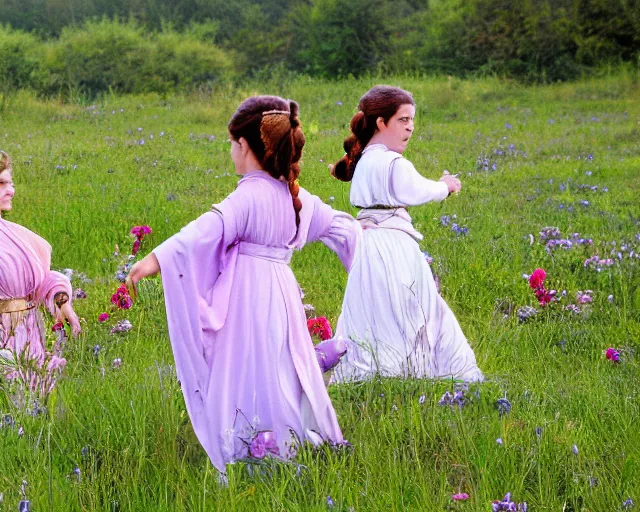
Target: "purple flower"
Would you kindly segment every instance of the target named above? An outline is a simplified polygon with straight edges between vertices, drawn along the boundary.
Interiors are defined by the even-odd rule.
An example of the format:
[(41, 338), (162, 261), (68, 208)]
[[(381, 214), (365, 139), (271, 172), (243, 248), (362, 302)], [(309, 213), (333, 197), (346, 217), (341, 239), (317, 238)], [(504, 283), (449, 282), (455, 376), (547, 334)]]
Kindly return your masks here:
[(420, 405), (422, 405), (424, 404), (426, 400), (426, 396), (425, 395), (421, 395), (418, 400)]
[(495, 405), (498, 410), (498, 412), (501, 417), (506, 414), (507, 414), (511, 411), (512, 405), (509, 400), (505, 397), (501, 398), (496, 401)]
[(279, 455), (279, 449), (276, 438), (276, 434), (271, 431), (261, 431), (256, 434), (250, 445), (250, 454), (254, 457), (260, 459), (264, 458), (268, 453)]
[(119, 358), (117, 358), (113, 360), (112, 364), (113, 368), (120, 368), (122, 365), (122, 360)]
[(87, 295), (85, 291), (80, 288), (78, 288), (74, 291), (73, 295), (74, 299), (86, 299), (87, 297)]
[(505, 128), (510, 130), (511, 128), (512, 130), (512, 125), (508, 123), (506, 123), (505, 126)]
[(18, 511), (21, 512), (31, 512), (31, 502), (28, 500), (24, 499), (19, 502), (19, 506)]
[(327, 496), (327, 507), (329, 508), (333, 508), (335, 505), (333, 499), (332, 500), (331, 496)]
[(503, 438), (498, 438), (497, 437), (496, 442), (499, 446), (503, 446), (504, 444), (503, 440), (501, 439)]
[(574, 455), (578, 455), (579, 451), (577, 446), (578, 445), (574, 444), (571, 449), (571, 450)]
[(627, 510), (631, 509), (634, 505), (634, 503), (632, 499), (630, 498), (623, 502), (622, 506), (623, 510)]

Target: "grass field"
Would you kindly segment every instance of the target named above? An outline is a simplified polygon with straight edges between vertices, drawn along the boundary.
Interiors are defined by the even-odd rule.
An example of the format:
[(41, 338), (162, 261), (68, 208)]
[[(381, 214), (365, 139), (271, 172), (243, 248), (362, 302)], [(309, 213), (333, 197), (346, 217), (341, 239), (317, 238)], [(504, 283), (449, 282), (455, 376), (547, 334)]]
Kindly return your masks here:
[[(393, 78), (325, 82), (303, 79), (260, 84), (187, 97), (107, 97), (91, 105), (65, 105), (18, 93), (0, 115), (0, 147), (13, 156), (17, 194), (9, 218), (44, 236), (54, 247), (53, 267), (75, 269), (74, 288), (83, 288), (89, 297), (76, 302), (76, 312), (85, 319), (83, 335), (67, 347), (68, 366), (44, 413), (35, 416), (13, 408), (8, 396), (0, 396), (0, 412), (14, 416), (16, 426), (0, 428), (0, 511), (17, 511), (23, 479), (33, 511), (395, 511), (488, 510), (509, 491), (516, 502), (527, 501), (530, 511), (616, 511), (640, 501), (640, 258), (640, 88), (637, 75), (625, 74), (576, 83), (529, 87), (493, 79), (469, 81), (447, 78)], [(228, 152), (226, 122), (241, 100), (254, 93), (276, 93), (299, 101), (306, 142), (301, 184), (337, 208), (355, 213), (348, 201), (349, 186), (330, 178), (326, 166), (340, 157), (347, 127), (360, 95), (376, 82), (403, 86), (414, 93), (418, 104), (415, 135), (405, 154), (426, 177), (438, 178), (444, 169), (459, 173), (464, 186), (460, 196), (410, 210), (448, 301), (471, 343), (488, 382), (467, 389), (464, 408), (437, 405), (444, 392), (453, 390), (454, 382), (385, 380), (330, 388), (344, 436), (353, 444), (352, 450), (304, 449), (296, 460), (307, 468), (283, 465), (249, 473), (243, 464), (229, 467), (229, 487), (222, 487), (192, 432), (174, 373), (159, 279), (147, 281), (134, 308), (100, 325), (97, 315), (109, 310), (120, 258), (113, 257), (115, 243), (124, 255), (131, 249), (130, 227), (146, 223), (154, 233), (143, 242), (143, 255), (233, 190), (237, 181)], [(292, 266), (309, 302), (334, 324), (339, 314), (346, 276), (336, 256), (316, 243), (295, 256)], [(547, 287), (568, 292), (561, 301), (541, 309), (523, 276), (540, 267), (548, 271)], [(557, 226), (563, 239), (579, 233), (570, 249), (546, 249), (540, 230)], [(583, 265), (593, 255), (614, 260), (599, 271)], [(134, 328), (126, 334), (109, 335), (116, 321), (127, 318)], [(520, 323), (516, 311), (523, 306), (535, 306), (539, 313)], [(512, 403), (510, 412), (500, 415), (495, 402), (504, 396)], [(577, 291), (593, 290), (591, 304), (577, 304)], [(620, 351), (620, 364), (604, 358), (608, 346)], [(469, 493), (468, 501), (453, 502), (452, 494)], [(468, 228), (467, 235), (457, 234), (450, 223)], [(575, 243), (578, 238), (592, 239), (592, 245)], [(443, 216), (457, 216), (447, 225)]]

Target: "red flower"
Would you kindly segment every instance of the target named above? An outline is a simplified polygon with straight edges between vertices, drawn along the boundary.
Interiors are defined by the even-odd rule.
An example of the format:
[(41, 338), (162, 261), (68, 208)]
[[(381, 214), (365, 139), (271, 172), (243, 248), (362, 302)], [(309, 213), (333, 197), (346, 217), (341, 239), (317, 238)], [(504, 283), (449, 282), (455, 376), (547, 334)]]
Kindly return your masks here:
[(52, 331), (55, 332), (59, 331), (64, 330), (64, 326), (63, 322), (59, 321), (52, 326)]
[(320, 339), (324, 341), (330, 339), (332, 336), (332, 329), (330, 324), (326, 317), (323, 316), (319, 317), (311, 318), (307, 320), (307, 324), (310, 335), (317, 335)]
[(102, 323), (108, 320), (110, 316), (109, 314), (105, 312), (106, 313), (101, 313), (98, 318), (98, 320), (101, 324)]
[(113, 294), (111, 298), (111, 302), (116, 305), (120, 309), (130, 309), (133, 302), (125, 285), (121, 285), (117, 290), (115, 294)]
[(130, 233), (140, 240), (142, 240), (146, 234), (152, 234), (152, 230), (149, 226), (145, 225), (143, 226), (136, 226), (132, 228), (131, 227)]
[(546, 272), (542, 269), (538, 267), (531, 275), (529, 279), (529, 284), (532, 289), (537, 289), (542, 287), (546, 278)]
[(605, 353), (607, 359), (617, 363), (620, 362), (620, 355), (618, 351), (616, 349), (612, 348), (608, 348)]
[(540, 306), (544, 306), (551, 302), (552, 299), (554, 294), (548, 292), (544, 287), (540, 287), (535, 290), (536, 299), (537, 298), (538, 299)]
[(132, 255), (136, 256), (139, 250), (141, 245), (141, 243), (140, 238), (139, 238), (135, 240), (135, 241), (132, 248)]

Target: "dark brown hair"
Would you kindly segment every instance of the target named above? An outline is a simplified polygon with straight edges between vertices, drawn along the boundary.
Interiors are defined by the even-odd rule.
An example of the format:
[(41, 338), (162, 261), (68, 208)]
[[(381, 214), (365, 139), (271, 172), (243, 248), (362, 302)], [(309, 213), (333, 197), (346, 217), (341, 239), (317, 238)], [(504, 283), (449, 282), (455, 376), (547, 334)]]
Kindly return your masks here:
[(228, 124), (228, 131), (234, 140), (245, 139), (260, 163), (263, 169), (276, 179), (284, 178), (288, 182), (296, 218), (296, 225), (299, 225), (299, 213), (302, 207), (302, 203), (298, 197), (299, 189), (297, 179), (301, 173), (299, 163), (305, 142), (305, 138), (298, 117), (299, 105), (294, 101), (275, 96), (256, 96), (247, 99), (237, 109)]
[(10, 156), (6, 153), (4, 151), (0, 150), (0, 173), (5, 171), (6, 170), (12, 170), (12, 162)]
[(377, 130), (377, 119), (381, 117), (385, 124), (393, 117), (402, 105), (410, 104), (415, 106), (415, 102), (411, 93), (396, 87), (380, 85), (372, 88), (361, 97), (358, 106), (358, 111), (351, 120), (350, 127), (352, 134), (344, 140), (345, 156), (336, 163), (332, 172), (333, 176), (342, 181), (351, 181), (355, 169), (364, 149)]

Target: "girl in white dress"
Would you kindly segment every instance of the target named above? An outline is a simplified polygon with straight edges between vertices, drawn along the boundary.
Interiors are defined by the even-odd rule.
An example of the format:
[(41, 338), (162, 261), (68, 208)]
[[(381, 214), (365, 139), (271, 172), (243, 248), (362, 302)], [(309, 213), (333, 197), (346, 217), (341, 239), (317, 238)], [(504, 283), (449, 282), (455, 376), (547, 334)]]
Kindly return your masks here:
[(402, 154), (414, 130), (415, 103), (411, 94), (401, 89), (387, 86), (375, 86), (361, 98), (358, 112), (351, 121), (351, 134), (344, 142), (346, 154), (331, 170), (335, 178), (351, 182), (350, 202), (360, 209), (358, 218), (364, 230), (348, 279), (342, 310), (336, 329), (336, 338), (345, 338), (348, 351), (334, 371), (333, 382), (364, 380), (378, 374), (389, 377), (455, 378), (467, 381), (481, 381), (483, 377), (472, 351), (453, 313), (437, 290), (431, 270), (418, 244), (423, 237), (413, 226), (406, 208), (434, 201), (441, 201), (462, 188), (458, 178), (445, 174), (438, 182), (423, 178)]

